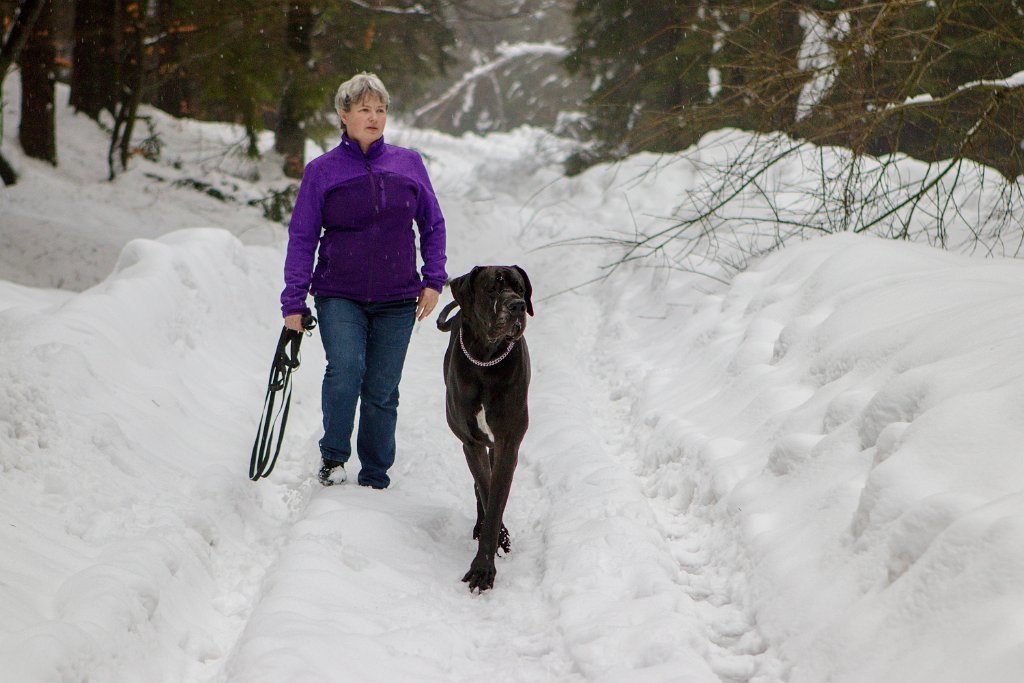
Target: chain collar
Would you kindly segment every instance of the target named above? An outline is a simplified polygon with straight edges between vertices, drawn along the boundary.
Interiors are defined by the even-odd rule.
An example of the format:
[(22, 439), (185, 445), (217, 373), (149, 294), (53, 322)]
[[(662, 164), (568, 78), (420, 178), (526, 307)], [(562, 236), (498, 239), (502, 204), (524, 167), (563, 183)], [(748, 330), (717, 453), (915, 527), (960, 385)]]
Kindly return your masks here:
[(473, 364), (479, 367), (491, 367), (503, 361), (511, 352), (515, 344), (515, 341), (511, 341), (504, 353), (500, 356), (489, 361), (482, 361), (478, 360), (471, 355), (467, 349), (463, 340), (463, 336), (461, 326), (459, 332), (459, 341), (461, 349), (466, 358)]

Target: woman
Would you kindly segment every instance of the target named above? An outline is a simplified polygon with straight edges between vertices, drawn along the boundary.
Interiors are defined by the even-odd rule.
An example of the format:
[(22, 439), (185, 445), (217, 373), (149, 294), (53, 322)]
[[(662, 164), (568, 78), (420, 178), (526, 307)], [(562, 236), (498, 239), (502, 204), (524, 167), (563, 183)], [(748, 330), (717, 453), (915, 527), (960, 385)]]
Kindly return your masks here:
[[(290, 224), (281, 301), (285, 327), (302, 331), (301, 316), (310, 312), (305, 302), (308, 291), (312, 291), (327, 363), (322, 389), (324, 435), (319, 444), (322, 460), (318, 478), (324, 486), (346, 480), (344, 465), (351, 455), (351, 440), (357, 401), (360, 405), (357, 452), (361, 467), (357, 483), (379, 489), (389, 486), (388, 470), (394, 462), (399, 382), (413, 325), (433, 312), (446, 279), (445, 223), (422, 160), (417, 152), (385, 143), (383, 138), (390, 98), (378, 76), (362, 72), (340, 86), (334, 102), (343, 126), (340, 145), (306, 165)], [(416, 270), (414, 220), (419, 230), (422, 279)]]

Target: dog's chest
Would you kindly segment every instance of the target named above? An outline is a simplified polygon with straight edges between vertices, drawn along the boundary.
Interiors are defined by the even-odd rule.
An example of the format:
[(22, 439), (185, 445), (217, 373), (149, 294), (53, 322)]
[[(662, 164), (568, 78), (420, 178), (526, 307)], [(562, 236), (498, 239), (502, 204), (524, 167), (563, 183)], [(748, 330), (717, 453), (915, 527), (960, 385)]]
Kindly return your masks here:
[(495, 438), (486, 418), (486, 411), (482, 405), (476, 415), (477, 424), (481, 431), (493, 442)]

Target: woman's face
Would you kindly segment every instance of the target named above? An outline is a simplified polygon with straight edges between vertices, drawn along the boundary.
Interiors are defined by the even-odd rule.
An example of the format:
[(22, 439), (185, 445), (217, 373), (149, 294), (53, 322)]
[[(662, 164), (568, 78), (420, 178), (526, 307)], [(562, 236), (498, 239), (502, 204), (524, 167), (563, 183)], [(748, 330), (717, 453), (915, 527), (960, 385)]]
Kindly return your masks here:
[(386, 123), (387, 113), (387, 108), (380, 98), (369, 94), (359, 102), (353, 103), (349, 111), (340, 111), (339, 113), (349, 138), (356, 141), (364, 152), (368, 149), (371, 144), (382, 137)]

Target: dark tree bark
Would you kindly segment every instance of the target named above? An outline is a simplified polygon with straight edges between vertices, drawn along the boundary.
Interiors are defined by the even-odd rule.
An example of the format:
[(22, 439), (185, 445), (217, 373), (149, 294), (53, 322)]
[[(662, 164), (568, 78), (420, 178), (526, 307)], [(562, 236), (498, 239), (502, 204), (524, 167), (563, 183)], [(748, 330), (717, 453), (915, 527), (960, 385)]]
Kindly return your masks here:
[(130, 3), (124, 7), (118, 29), (123, 49), (117, 60), (118, 70), (119, 93), (113, 113), (115, 121), (108, 156), (109, 179), (113, 180), (116, 174), (114, 160), (116, 150), (121, 169), (127, 168), (128, 161), (132, 153), (131, 140), (145, 82), (145, 19), (140, 4)]
[[(7, 37), (0, 46), (0, 90), (9, 68), (17, 59), (27, 40), (34, 25), (43, 9), (44, 0), (26, 0), (20, 3), (19, 12), (12, 25)], [(17, 181), (17, 173), (0, 152), (0, 178), (6, 186), (14, 185)]]
[(45, 0), (24, 0), (19, 7), (19, 12), (10, 30), (6, 39), (0, 47), (0, 84), (3, 81), (8, 69), (17, 60), (18, 56), (29, 36), (30, 32), (45, 4)]
[(166, 112), (178, 117), (189, 115), (193, 109), (188, 70), (183, 61), (186, 54), (188, 29), (180, 13), (180, 0), (158, 0), (156, 18), (160, 38), (156, 45), (157, 74), (150, 103)]
[(6, 186), (11, 186), (17, 183), (17, 174), (4, 157), (0, 153), (0, 178)]
[(285, 84), (277, 118), (275, 149), (284, 155), (283, 171), (287, 177), (301, 178), (304, 166), (305, 131), (302, 124), (306, 113), (301, 101), (307, 66), (312, 54), (311, 38), (313, 19), (312, 7), (309, 0), (292, 0), (287, 7), (287, 48), (289, 55), (289, 64), (285, 73)]
[(47, 0), (19, 56), (18, 62), (21, 73), (21, 112), (19, 130), (19, 141), (26, 155), (57, 165), (55, 130), (55, 67), (56, 47), (53, 28), (52, 1)]
[(119, 16), (122, 12), (120, 0), (75, 0), (74, 42), (69, 103), (77, 110), (95, 119), (104, 109), (112, 113), (118, 98), (119, 85), (118, 50), (121, 41)]

